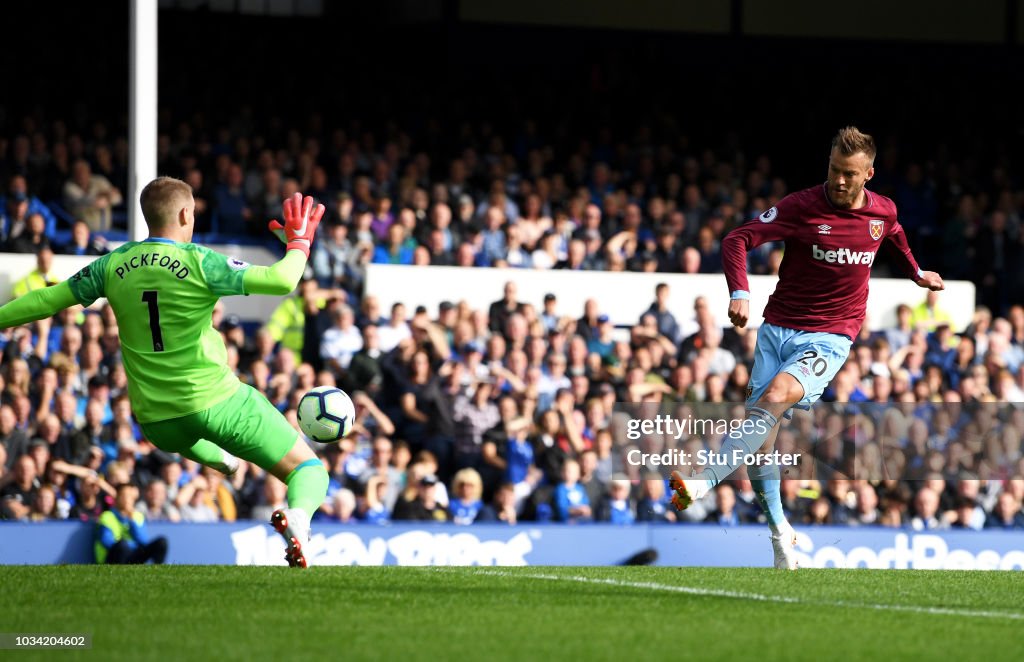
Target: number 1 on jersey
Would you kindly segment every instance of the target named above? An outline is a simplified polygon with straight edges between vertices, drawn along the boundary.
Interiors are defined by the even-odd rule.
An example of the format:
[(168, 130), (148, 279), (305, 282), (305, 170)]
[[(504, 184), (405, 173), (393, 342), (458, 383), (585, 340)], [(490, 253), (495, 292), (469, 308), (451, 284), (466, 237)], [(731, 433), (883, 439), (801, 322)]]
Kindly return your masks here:
[(148, 304), (150, 325), (154, 351), (159, 352), (164, 351), (164, 345), (160, 325), (160, 321), (158, 303), (158, 291), (152, 290), (148, 290), (142, 292), (142, 300)]

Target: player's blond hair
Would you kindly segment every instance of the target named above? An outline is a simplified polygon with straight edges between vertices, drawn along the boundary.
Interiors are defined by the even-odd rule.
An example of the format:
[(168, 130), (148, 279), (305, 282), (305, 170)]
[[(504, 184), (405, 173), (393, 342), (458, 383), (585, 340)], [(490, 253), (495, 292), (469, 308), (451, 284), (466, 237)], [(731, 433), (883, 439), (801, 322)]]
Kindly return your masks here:
[(873, 164), (877, 151), (874, 139), (871, 135), (861, 132), (856, 126), (847, 126), (838, 131), (832, 142), (832, 148), (836, 150), (843, 156), (852, 156), (858, 153), (863, 152)]
[(170, 177), (163, 176), (155, 179), (145, 186), (140, 195), (140, 203), (144, 217), (151, 230), (166, 227), (175, 221), (181, 209), (187, 205), (193, 194), (190, 186), (182, 180)]

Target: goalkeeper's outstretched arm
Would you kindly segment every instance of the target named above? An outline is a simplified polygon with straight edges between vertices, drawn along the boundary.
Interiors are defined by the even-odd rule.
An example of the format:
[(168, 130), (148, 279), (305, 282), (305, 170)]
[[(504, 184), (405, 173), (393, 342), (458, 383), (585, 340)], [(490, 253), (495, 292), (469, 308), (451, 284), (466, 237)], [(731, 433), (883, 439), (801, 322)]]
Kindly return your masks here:
[(284, 295), (294, 290), (303, 274), (307, 259), (305, 254), (301, 250), (293, 249), (288, 251), (281, 260), (270, 266), (251, 265), (245, 272), (243, 282), (246, 294)]
[(55, 286), (34, 290), (0, 307), (0, 329), (6, 329), (50, 317), (62, 310), (79, 303), (77, 299), (72, 292), (68, 281), (63, 281)]

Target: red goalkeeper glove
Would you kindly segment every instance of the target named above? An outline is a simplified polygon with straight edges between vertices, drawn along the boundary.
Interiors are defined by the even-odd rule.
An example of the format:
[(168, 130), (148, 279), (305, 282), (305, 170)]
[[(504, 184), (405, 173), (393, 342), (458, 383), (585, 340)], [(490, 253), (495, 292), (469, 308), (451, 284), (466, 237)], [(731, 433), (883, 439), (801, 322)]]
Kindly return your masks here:
[(314, 208), (314, 199), (309, 196), (304, 197), (299, 193), (295, 193), (292, 197), (285, 200), (283, 204), (284, 225), (273, 219), (269, 224), (269, 229), (285, 242), (287, 250), (296, 249), (303, 251), (308, 258), (312, 242), (319, 224), (325, 212), (324, 204), (317, 204)]

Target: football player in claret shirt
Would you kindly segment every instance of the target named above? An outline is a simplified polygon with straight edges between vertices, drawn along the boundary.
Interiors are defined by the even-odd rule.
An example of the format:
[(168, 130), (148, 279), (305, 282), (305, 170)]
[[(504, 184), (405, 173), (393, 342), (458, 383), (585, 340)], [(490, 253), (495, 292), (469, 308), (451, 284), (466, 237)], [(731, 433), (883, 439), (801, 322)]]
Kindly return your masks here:
[[(875, 144), (873, 138), (853, 127), (845, 127), (833, 138), (826, 183), (785, 196), (777, 205), (729, 233), (722, 242), (723, 267), (731, 295), (728, 313), (731, 324), (744, 328), (749, 318), (749, 293), (746, 265), (747, 251), (767, 242), (785, 241), (785, 251), (777, 285), (764, 310), (764, 323), (758, 330), (754, 365), (748, 386), (747, 419), (741, 436), (727, 438), (716, 459), (724, 463), (706, 466), (691, 478), (676, 470), (670, 478), (674, 505), (681, 511), (728, 477), (748, 454), (771, 454), (778, 419), (793, 407), (810, 408), (848, 358), (853, 339), (864, 322), (871, 267), (880, 248), (885, 244), (907, 276), (922, 288), (939, 291), (945, 287), (939, 274), (920, 269), (909, 247), (892, 200), (864, 188), (874, 175)], [(794, 532), (783, 513), (780, 491), (780, 468), (775, 464), (748, 465), (748, 474), (771, 529), (775, 568), (796, 569)]]
[(238, 468), (238, 458), (254, 463), (286, 483), (288, 507), (274, 512), (271, 523), (286, 540), (288, 565), (306, 567), (302, 546), (309, 538), (309, 520), (325, 498), (329, 478), (322, 464), (281, 413), (258, 390), (240, 382), (227, 366), (225, 346), (210, 317), (220, 296), (256, 294), (284, 295), (294, 290), (304, 270), (315, 231), (325, 208), (299, 193), (284, 202), (284, 226), (273, 220), (269, 227), (287, 243), (286, 255), (271, 267), (255, 266), (192, 243), (195, 205), (191, 187), (178, 179), (159, 177), (141, 191), (140, 203), (151, 236), (141, 242), (131, 241), (89, 264), (68, 280), (48, 288), (37, 289), (0, 308), (0, 330), (54, 315), (60, 310), (76, 304), (88, 306), (101, 297), (106, 297), (116, 316), (131, 405), (146, 438), (165, 451), (177, 453), (231, 476)]

